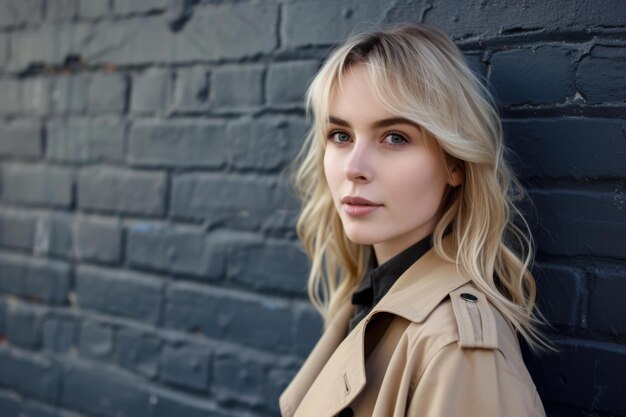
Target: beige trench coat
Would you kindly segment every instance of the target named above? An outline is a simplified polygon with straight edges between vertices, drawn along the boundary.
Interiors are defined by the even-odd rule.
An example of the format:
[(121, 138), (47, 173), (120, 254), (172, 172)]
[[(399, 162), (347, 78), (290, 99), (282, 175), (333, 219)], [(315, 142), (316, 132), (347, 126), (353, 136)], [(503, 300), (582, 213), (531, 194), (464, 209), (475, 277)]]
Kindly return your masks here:
[[(441, 259), (432, 248), (417, 261), (402, 275), (368, 315), (346, 336), (348, 322), (354, 310), (351, 304), (344, 305), (330, 323), (300, 370), (279, 398), (282, 417), (330, 417), (336, 415), (362, 417), (473, 417), (544, 417), (545, 412), (532, 380), (523, 362), (518, 341), (510, 326), (472, 283), (457, 272), (455, 264)], [(452, 241), (447, 236), (443, 245), (450, 246)]]

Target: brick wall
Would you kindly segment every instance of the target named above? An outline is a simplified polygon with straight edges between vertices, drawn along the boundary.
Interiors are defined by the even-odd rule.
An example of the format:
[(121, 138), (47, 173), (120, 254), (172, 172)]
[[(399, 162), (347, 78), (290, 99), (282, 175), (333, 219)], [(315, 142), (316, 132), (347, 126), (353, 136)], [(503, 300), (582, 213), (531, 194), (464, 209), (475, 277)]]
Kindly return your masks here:
[(475, 1), (273, 0), (269, 1), (149, 0), (0, 0), (0, 336), (0, 415), (28, 417), (261, 416), (278, 415), (277, 398), (319, 336), (320, 321), (305, 297), (307, 263), (293, 232), (297, 206), (282, 173), (300, 145), (306, 126), (301, 97), (322, 56), (351, 29), (402, 21), (423, 21), (439, 25), (452, 35), (476, 71), (488, 79), (498, 96), (513, 164), (534, 198), (536, 213), (531, 219), (538, 247), (537, 270), (541, 306), (554, 326), (551, 332), (562, 352), (554, 357), (525, 355), (550, 416), (626, 416), (623, 394), (626, 381), (625, 185), (626, 167), (626, 4), (622, 1)]

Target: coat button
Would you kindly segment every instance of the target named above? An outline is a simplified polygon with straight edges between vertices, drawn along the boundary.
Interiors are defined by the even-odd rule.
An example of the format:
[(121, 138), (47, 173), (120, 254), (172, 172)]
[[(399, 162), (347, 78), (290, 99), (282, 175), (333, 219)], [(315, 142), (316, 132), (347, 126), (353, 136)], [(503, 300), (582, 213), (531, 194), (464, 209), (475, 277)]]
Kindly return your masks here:
[(343, 409), (337, 414), (337, 417), (352, 417), (354, 416), (354, 412), (353, 411), (350, 407), (347, 407)]
[(475, 295), (468, 293), (461, 293), (460, 296), (463, 299), (470, 302), (477, 302), (478, 300), (478, 299)]

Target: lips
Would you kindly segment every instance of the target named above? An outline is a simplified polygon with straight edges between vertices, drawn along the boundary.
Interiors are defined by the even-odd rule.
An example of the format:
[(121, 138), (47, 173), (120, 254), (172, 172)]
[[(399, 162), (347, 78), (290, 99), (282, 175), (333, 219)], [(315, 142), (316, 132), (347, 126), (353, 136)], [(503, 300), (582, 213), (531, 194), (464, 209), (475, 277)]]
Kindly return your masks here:
[(343, 204), (358, 205), (377, 206), (381, 206), (381, 205), (360, 197), (346, 196), (341, 199), (341, 203)]
[(364, 216), (374, 211), (383, 205), (382, 204), (378, 204), (368, 200), (360, 197), (347, 196), (341, 199), (342, 207), (345, 213), (351, 216), (356, 217)]

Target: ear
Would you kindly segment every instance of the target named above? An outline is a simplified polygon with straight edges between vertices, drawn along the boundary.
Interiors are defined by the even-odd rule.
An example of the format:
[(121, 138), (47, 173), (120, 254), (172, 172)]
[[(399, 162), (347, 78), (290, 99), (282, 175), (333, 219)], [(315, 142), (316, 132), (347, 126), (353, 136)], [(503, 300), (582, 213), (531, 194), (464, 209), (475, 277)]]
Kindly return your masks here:
[(461, 169), (458, 163), (454, 163), (451, 167), (449, 174), (448, 182), (450, 186), (455, 187), (459, 185), (463, 182), (463, 175), (461, 171)]

